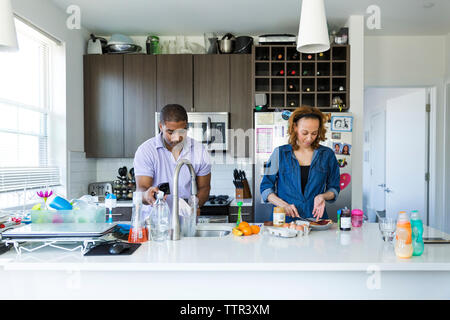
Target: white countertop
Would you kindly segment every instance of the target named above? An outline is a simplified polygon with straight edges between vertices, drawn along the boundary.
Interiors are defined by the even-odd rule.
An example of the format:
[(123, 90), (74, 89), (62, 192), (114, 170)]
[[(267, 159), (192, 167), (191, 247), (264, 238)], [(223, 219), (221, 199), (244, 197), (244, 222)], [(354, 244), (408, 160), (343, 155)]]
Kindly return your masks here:
[(235, 199), (230, 203), (230, 206), (236, 206), (236, 207), (238, 206), (237, 202), (240, 201), (244, 204), (242, 204), (243, 208), (245, 206), (252, 206), (253, 202), (253, 199), (251, 198), (249, 199), (243, 199), (239, 200)]
[[(179, 241), (153, 242), (144, 243), (136, 252), (128, 256), (82, 256), (80, 252), (67, 252), (52, 248), (43, 248), (31, 253), (25, 252), (18, 256), (14, 249), (0, 256), (0, 265), (5, 270), (74, 270), (111, 271), (365, 271), (374, 266), (379, 270), (394, 271), (450, 271), (450, 244), (426, 244), (423, 255), (409, 259), (400, 259), (395, 256), (393, 245), (382, 241), (377, 223), (365, 223), (363, 227), (347, 232), (337, 231), (335, 223), (331, 229), (323, 231), (313, 231), (307, 236), (286, 239), (273, 237), (265, 233), (255, 235), (238, 237), (231, 234), (221, 238), (183, 238)], [(203, 224), (200, 228), (232, 228), (235, 224)], [(450, 236), (434, 230), (426, 228), (428, 236)]]

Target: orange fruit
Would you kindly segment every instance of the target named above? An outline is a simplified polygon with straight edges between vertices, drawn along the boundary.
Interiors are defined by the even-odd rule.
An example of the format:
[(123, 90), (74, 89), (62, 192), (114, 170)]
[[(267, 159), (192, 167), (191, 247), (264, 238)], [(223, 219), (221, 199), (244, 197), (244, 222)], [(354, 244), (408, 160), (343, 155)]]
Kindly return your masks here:
[(257, 225), (252, 225), (250, 227), (253, 235), (254, 234), (258, 234), (260, 231), (260, 227)]
[(249, 227), (250, 226), (248, 222), (243, 221), (239, 224), (238, 229), (242, 231), (243, 231), (242, 228), (247, 227)]
[(244, 228), (240, 229), (243, 233), (246, 237), (247, 236), (252, 234), (252, 230), (250, 226), (245, 226), (247, 227), (242, 227)]

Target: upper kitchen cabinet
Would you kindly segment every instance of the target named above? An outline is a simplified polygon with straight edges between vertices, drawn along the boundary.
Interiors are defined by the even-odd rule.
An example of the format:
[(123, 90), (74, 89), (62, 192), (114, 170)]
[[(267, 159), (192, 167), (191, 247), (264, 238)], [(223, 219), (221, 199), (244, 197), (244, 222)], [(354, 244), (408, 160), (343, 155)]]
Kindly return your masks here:
[(189, 113), (193, 108), (193, 63), (191, 54), (165, 54), (157, 56), (157, 103), (156, 105), (158, 113), (167, 104), (181, 104)]
[(251, 54), (237, 54), (235, 55), (230, 55), (230, 100), (231, 110), (230, 121), (234, 129), (242, 128), (244, 131), (253, 127), (252, 123), (253, 119), (252, 96), (251, 97), (252, 87), (252, 79), (251, 58)]
[(156, 90), (156, 81), (157, 75), (156, 71), (157, 63), (157, 57), (153, 55), (125, 55), (124, 58), (124, 145), (124, 157), (134, 157), (136, 151), (140, 144), (155, 135), (154, 121), (157, 97)]
[(194, 55), (194, 107), (196, 112), (230, 112), (230, 55), (202, 55)]
[[(252, 98), (251, 94), (252, 90), (252, 79), (251, 54), (237, 54), (235, 55), (230, 55), (230, 103), (231, 107), (230, 112), (230, 117), (231, 129), (242, 129), (244, 132), (253, 127), (253, 117)], [(244, 140), (245, 148), (245, 157), (249, 157), (253, 148), (250, 136)], [(235, 152), (232, 156), (238, 157), (242, 156)]]
[(87, 157), (122, 157), (124, 153), (123, 132), (124, 127), (123, 114), (123, 80), (124, 60), (122, 55), (84, 55), (84, 129), (85, 151)]

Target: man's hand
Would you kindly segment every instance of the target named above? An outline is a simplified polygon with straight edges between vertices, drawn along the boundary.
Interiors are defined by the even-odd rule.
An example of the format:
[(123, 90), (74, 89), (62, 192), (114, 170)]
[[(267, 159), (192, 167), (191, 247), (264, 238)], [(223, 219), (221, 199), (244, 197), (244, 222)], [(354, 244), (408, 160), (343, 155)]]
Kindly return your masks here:
[(154, 186), (156, 187), (151, 187), (146, 190), (143, 194), (143, 200), (144, 204), (153, 205), (156, 200), (155, 197), (155, 192), (156, 194), (159, 190), (158, 187)]

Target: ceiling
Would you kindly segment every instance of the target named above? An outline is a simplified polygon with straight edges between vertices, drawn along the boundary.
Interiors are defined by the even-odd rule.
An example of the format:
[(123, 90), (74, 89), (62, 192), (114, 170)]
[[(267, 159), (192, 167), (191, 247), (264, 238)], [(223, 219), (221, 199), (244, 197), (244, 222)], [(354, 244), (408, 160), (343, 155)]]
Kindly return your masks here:
[[(288, 33), (297, 34), (301, 7), (301, 0), (166, 0), (51, 0), (65, 12), (69, 5), (78, 5), (81, 10), (81, 24), (88, 30), (97, 34), (104, 35), (115, 33), (121, 33), (129, 35), (201, 35), (205, 32), (230, 32), (236, 35), (258, 35), (266, 33)], [(365, 29), (365, 35), (441, 35), (450, 33), (450, 0), (325, 0), (327, 20), (331, 29), (343, 26), (350, 15), (362, 15), (369, 16), (366, 12), (367, 6), (376, 5), (380, 8), (381, 18), (381, 29), (375, 30)]]

